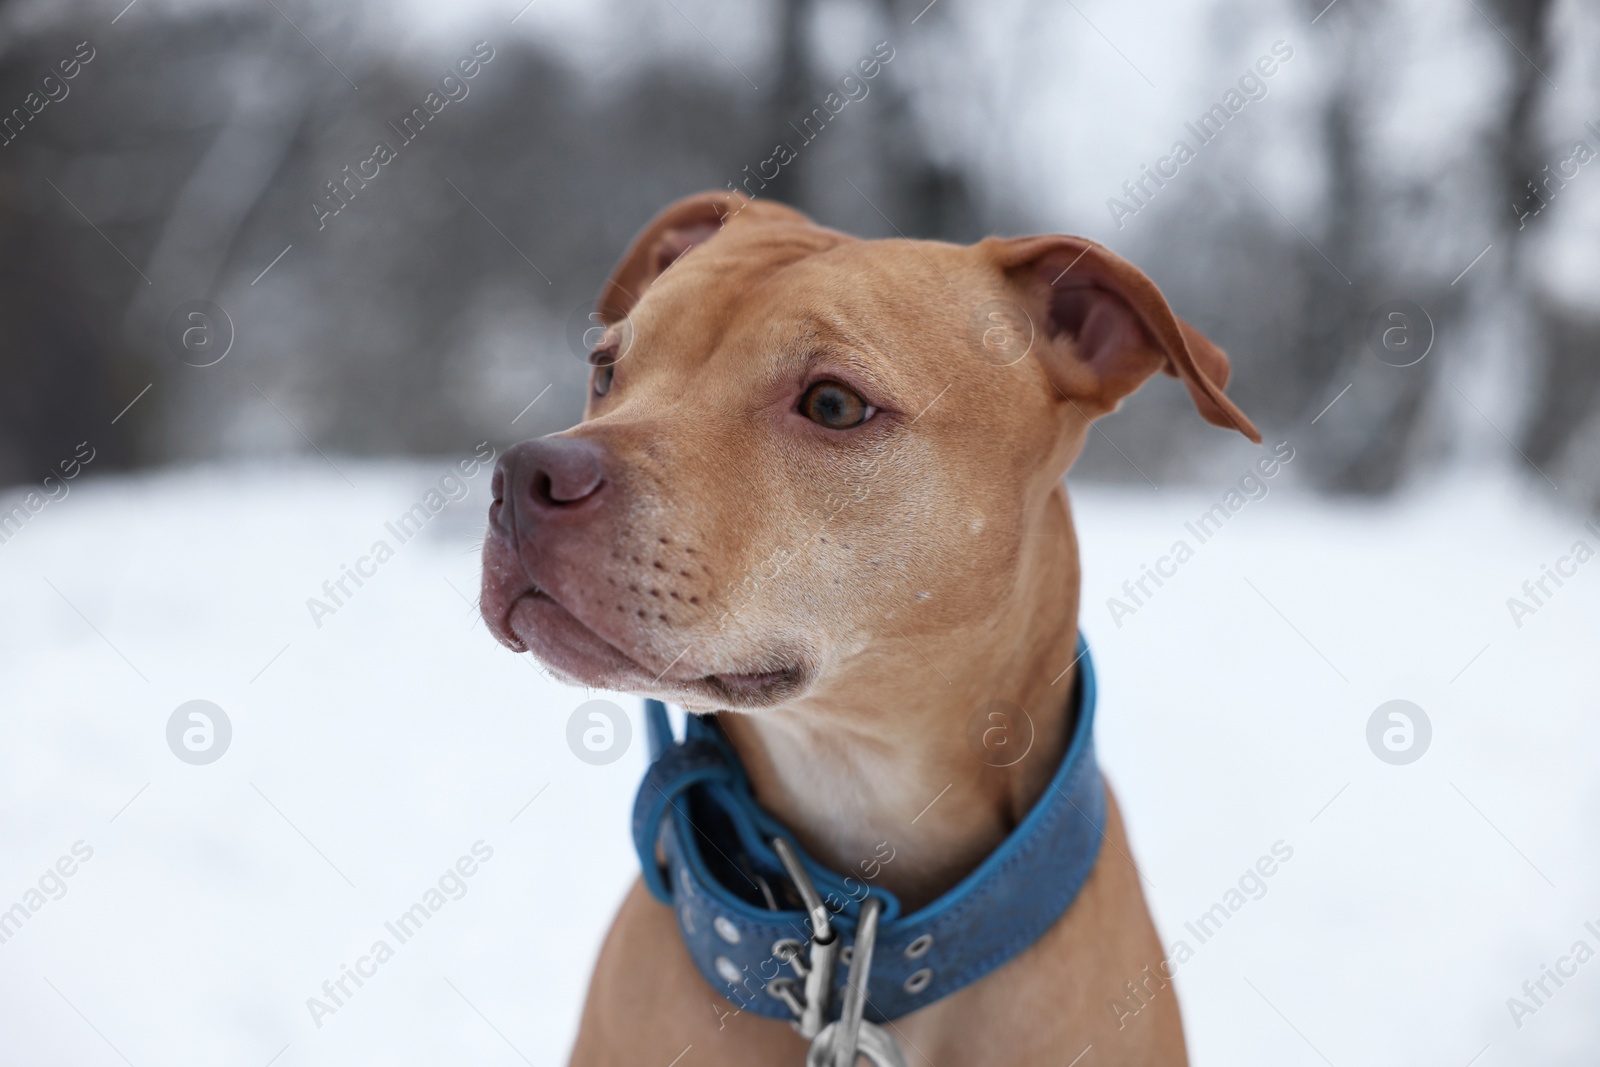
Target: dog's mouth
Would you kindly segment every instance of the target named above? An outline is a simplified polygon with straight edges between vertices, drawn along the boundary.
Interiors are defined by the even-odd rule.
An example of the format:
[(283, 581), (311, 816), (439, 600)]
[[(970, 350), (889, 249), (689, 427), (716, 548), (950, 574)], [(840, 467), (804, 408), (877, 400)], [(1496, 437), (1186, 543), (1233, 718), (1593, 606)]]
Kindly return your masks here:
[(543, 588), (530, 587), (510, 601), (500, 625), (491, 627), (502, 641), (517, 652), (531, 652), (565, 680), (591, 687), (655, 694), (696, 707), (753, 708), (775, 705), (799, 693), (805, 686), (806, 670), (796, 663), (765, 671), (734, 671), (697, 674), (685, 669), (686, 653), (659, 671), (649, 668), (595, 630)]
[(716, 695), (720, 704), (735, 707), (760, 707), (775, 704), (799, 693), (804, 687), (805, 672), (799, 666), (790, 666), (781, 669), (756, 673), (723, 673), (703, 675), (693, 683)]

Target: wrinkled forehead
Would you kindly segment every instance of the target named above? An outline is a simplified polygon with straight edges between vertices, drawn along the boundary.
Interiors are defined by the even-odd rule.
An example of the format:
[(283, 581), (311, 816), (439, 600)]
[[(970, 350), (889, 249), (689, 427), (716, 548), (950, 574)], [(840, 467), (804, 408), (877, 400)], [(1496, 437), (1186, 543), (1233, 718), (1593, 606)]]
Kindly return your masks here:
[[(795, 369), (794, 364), (813, 361), (855, 370), (871, 383), (901, 393), (925, 373), (932, 348), (962, 339), (975, 273), (962, 249), (925, 242), (856, 240), (813, 227), (775, 227), (726, 228), (717, 238), (685, 255), (652, 284), (623, 326), (630, 356), (683, 371), (711, 371), (739, 378)], [(907, 338), (926, 339), (909, 349)]]

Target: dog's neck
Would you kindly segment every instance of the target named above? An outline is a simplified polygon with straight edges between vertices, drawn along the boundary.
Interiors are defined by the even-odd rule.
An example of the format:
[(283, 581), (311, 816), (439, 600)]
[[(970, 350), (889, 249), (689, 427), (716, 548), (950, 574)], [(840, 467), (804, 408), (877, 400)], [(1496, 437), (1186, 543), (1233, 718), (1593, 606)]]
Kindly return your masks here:
[[(989, 617), (1005, 624), (912, 640), (889, 636), (882, 649), (868, 649), (848, 686), (837, 686), (824, 698), (807, 698), (753, 714), (720, 713), (719, 722), (744, 762), (759, 801), (795, 833), (804, 849), (833, 869), (894, 892), (912, 909), (948, 890), (995, 849), (1038, 800), (1063, 756), (1073, 723), (1079, 573), (1077, 547), (1064, 488), (1056, 488), (1024, 533), (1023, 559), (1015, 585)], [(1031, 719), (1033, 739), (1025, 757), (1005, 767), (1025, 737), (1025, 726), (1010, 724), (1010, 750), (988, 751), (974, 741), (988, 724), (968, 732), (979, 709), (999, 699), (1021, 706)]]

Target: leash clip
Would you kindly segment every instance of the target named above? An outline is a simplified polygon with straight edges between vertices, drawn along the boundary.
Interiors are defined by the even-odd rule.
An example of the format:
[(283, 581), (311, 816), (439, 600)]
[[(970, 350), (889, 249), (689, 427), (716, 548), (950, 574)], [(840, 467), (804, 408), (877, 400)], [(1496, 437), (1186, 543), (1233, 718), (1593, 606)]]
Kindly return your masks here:
[(801, 1036), (809, 1040), (815, 1039), (826, 1022), (835, 966), (839, 950), (839, 937), (832, 927), (829, 911), (789, 843), (782, 838), (775, 838), (772, 843), (789, 878), (798, 891), (810, 916), (812, 930), (805, 959), (801, 958), (802, 946), (792, 942), (793, 947), (786, 955), (791, 966), (804, 983), (804, 995), (796, 1003), (792, 983), (777, 986), (773, 994), (783, 1000), (797, 1017), (794, 1024)]
[(792, 980), (779, 979), (768, 985), (773, 995), (784, 1002), (796, 1017), (793, 1024), (801, 1036), (811, 1041), (806, 1060), (807, 1067), (853, 1067), (861, 1054), (875, 1067), (906, 1067), (904, 1057), (890, 1033), (863, 1018), (868, 984), (882, 901), (870, 897), (863, 903), (851, 959), (840, 1019), (825, 1024), (835, 965), (840, 951), (840, 938), (832, 926), (829, 912), (791, 846), (782, 838), (775, 838), (772, 845), (809, 912), (812, 928), (806, 959), (801, 959), (802, 945), (789, 941), (783, 954), (804, 984), (804, 1000), (796, 996)]

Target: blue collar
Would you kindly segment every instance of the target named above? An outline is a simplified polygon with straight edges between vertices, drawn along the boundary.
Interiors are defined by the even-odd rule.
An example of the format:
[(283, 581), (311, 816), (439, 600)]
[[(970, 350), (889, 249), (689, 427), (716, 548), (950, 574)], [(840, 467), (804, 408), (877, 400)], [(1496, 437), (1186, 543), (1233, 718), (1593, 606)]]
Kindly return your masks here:
[[(1103, 834), (1105, 795), (1092, 744), (1096, 685), (1087, 645), (1080, 635), (1076, 725), (1061, 764), (1037, 804), (1000, 846), (954, 888), (908, 916), (895, 895), (871, 882), (893, 849), (890, 841), (848, 877), (824, 867), (800, 849), (787, 828), (758, 805), (742, 763), (713, 719), (689, 715), (684, 740), (674, 740), (664, 704), (646, 700), (652, 760), (635, 799), (633, 834), (646, 885), (656, 898), (674, 908), (685, 945), (702, 976), (740, 1009), (778, 1020), (792, 1017), (784, 1003), (764, 990), (770, 980), (793, 975), (774, 947), (789, 939), (805, 945), (810, 933), (807, 915), (770, 842), (778, 836), (790, 841), (848, 944), (852, 945), (861, 902), (870, 894), (884, 903), (873, 963), (866, 1017), (875, 1022), (898, 1018), (951, 994), (1003, 965), (1039, 939), (1071, 905), (1095, 864)], [(832, 1005), (841, 1003), (846, 968), (839, 968)]]

